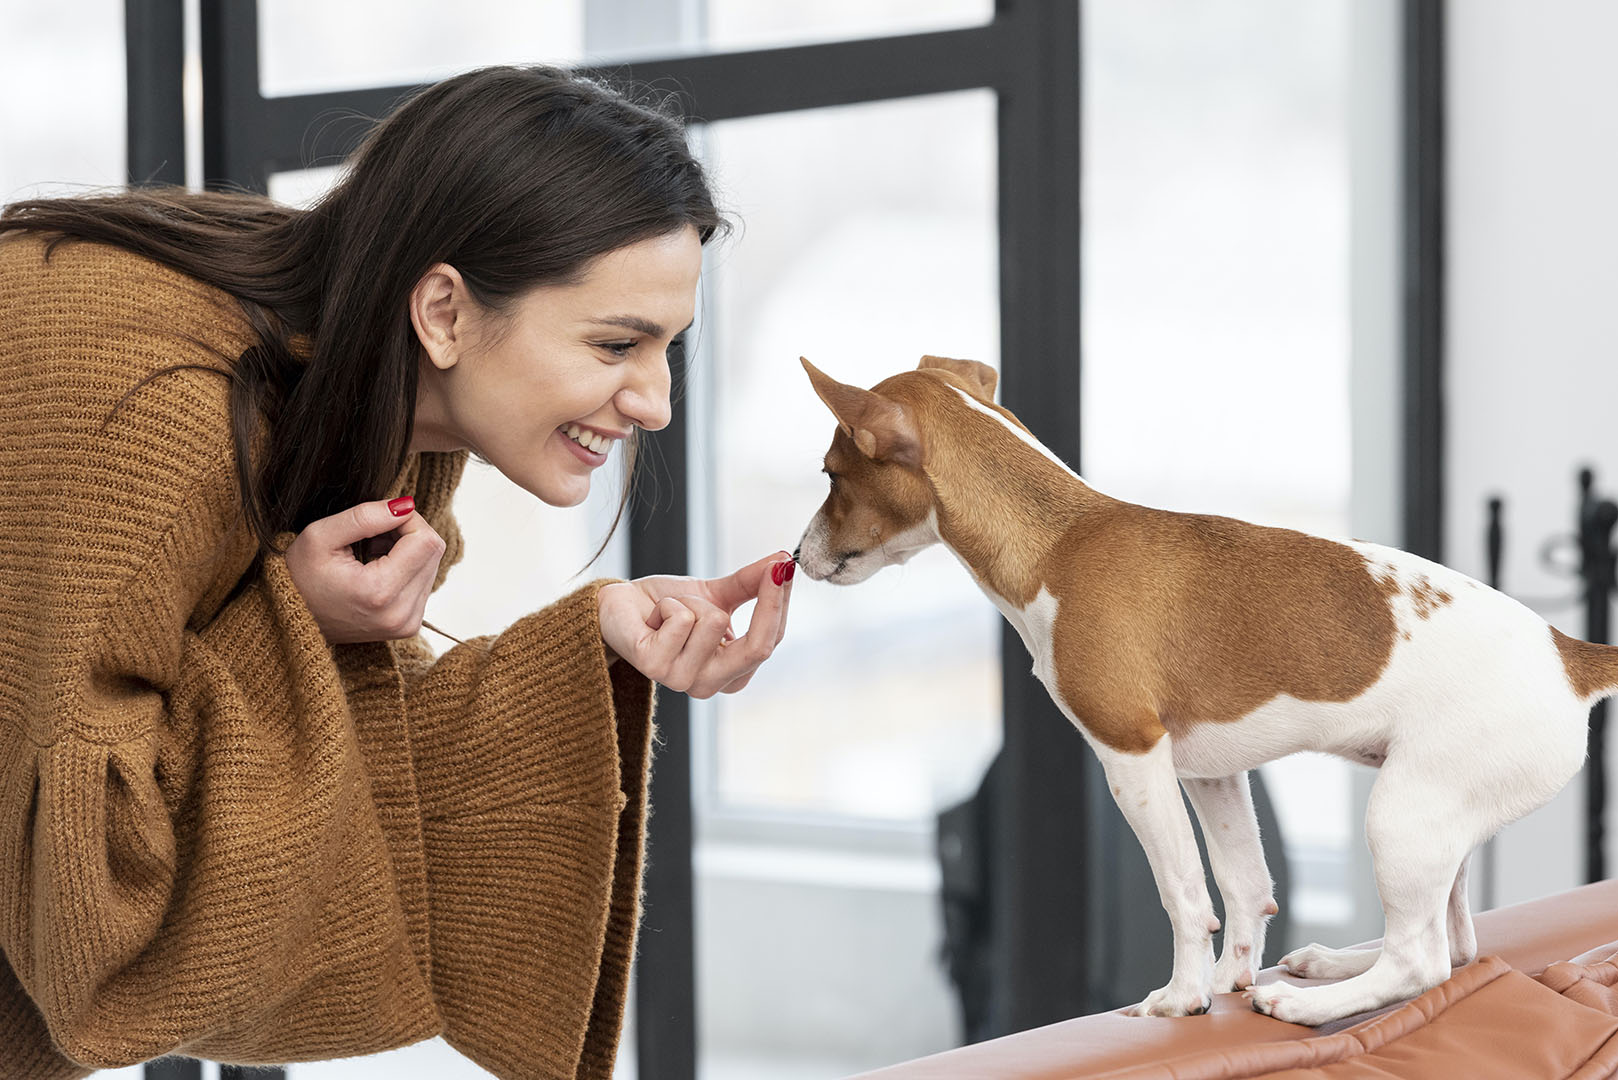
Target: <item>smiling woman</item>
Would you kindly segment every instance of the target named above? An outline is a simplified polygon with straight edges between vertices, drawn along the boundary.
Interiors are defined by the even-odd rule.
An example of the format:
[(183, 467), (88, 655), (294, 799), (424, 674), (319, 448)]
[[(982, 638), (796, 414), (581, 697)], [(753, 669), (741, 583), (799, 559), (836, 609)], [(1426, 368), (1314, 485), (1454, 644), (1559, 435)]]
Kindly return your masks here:
[(429, 362), (423, 369), (412, 448), (418, 450), (472, 449), (517, 484), (552, 505), (577, 505), (588, 495), (592, 471), (606, 463), (610, 448), (640, 430), (660, 430), (670, 421), (668, 351), (675, 338), (691, 324), (703, 244), (695, 228), (689, 227), (634, 243), (593, 260), (576, 282), (536, 287), (502, 312), (484, 310), (472, 297), (459, 271), (444, 263), (429, 269), (410, 295), (410, 315)]
[[(0, 679), (0, 1032), (7, 1080), (65, 1080), (175, 1052), (230, 1061), (301, 1061), (374, 1052), (439, 1035), (500, 1078), (612, 1074), (638, 917), (653, 682), (700, 697), (742, 689), (783, 636), (791, 584), (779, 551), (721, 577), (599, 581), (435, 659), (418, 634), (426, 601), (463, 553), (450, 501), (473, 452), (547, 503), (577, 505), (615, 446), (670, 422), (668, 348), (692, 320), (702, 247), (724, 226), (677, 121), (569, 72), (540, 67), (479, 69), (420, 91), (370, 133), (336, 186), (307, 211), (251, 195), (161, 189), (15, 203), (0, 212), (0, 356), (0, 651), (25, 678)], [(731, 632), (731, 613), (757, 601), (745, 636)]]

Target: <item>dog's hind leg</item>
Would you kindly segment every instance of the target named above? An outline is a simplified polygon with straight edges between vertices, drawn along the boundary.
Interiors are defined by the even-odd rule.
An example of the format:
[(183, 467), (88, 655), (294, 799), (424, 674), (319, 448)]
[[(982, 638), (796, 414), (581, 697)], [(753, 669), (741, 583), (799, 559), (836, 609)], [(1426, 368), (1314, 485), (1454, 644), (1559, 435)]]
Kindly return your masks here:
[(1455, 967), (1463, 966), (1476, 960), (1478, 952), (1476, 938), (1467, 893), (1469, 872), (1472, 856), (1469, 852), (1462, 862), (1451, 891), (1447, 913), (1447, 936), (1450, 949), (1450, 964)]
[(1279, 982), (1256, 987), (1250, 992), (1254, 1009), (1290, 1022), (1313, 1025), (1375, 1009), (1416, 995), (1444, 980), (1450, 974), (1449, 910), (1460, 867), (1479, 835), (1479, 824), (1461, 793), (1427, 762), (1399, 762), (1390, 756), (1373, 787), (1365, 826), (1386, 925), (1383, 947), (1363, 972), (1329, 986), (1299, 987)]
[(1218, 928), (1191, 825), (1174, 768), (1170, 736), (1163, 733), (1149, 751), (1141, 754), (1115, 750), (1090, 739), (1101, 761), (1116, 802), (1144, 848), (1173, 931), (1174, 957), (1170, 982), (1150, 995), (1132, 1011), (1139, 1015), (1177, 1016), (1204, 1012), (1211, 1006), (1212, 964), (1211, 935)]
[(1213, 974), (1213, 993), (1222, 993), (1252, 985), (1262, 961), (1268, 918), (1277, 912), (1272, 883), (1265, 861), (1247, 772), (1216, 779), (1185, 778), (1182, 782), (1200, 821), (1210, 861), (1224, 905), (1224, 944)]
[[(1356, 949), (1335, 949), (1311, 943), (1281, 958), (1280, 965), (1291, 973), (1307, 978), (1336, 979), (1351, 977), (1369, 970), (1381, 952), (1379, 947)], [(1446, 933), (1451, 967), (1463, 966), (1476, 960), (1477, 948), (1467, 893), (1468, 873), (1471, 857), (1470, 853), (1462, 861), (1450, 891), (1446, 915)]]

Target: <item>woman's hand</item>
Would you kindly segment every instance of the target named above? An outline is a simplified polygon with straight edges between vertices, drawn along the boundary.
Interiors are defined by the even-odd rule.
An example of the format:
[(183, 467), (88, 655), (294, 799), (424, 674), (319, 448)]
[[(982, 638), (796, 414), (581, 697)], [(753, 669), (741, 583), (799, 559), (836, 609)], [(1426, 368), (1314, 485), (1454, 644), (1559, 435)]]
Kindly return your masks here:
[[(386, 501), (367, 502), (307, 525), (286, 552), (287, 568), (327, 641), (334, 644), (408, 638), (417, 634), (446, 544), (414, 509), (413, 498), (392, 500), (394, 514)], [(360, 545), (370, 561), (362, 562), (353, 549)]]
[[(784, 551), (764, 558), (726, 577), (707, 580), (670, 576), (649, 577), (603, 586), (599, 595), (599, 614), (602, 637), (609, 651), (609, 659), (620, 658), (659, 684), (699, 699), (742, 689), (784, 636), (794, 563)], [(747, 634), (738, 640), (730, 628), (730, 616), (740, 605), (757, 598)]]

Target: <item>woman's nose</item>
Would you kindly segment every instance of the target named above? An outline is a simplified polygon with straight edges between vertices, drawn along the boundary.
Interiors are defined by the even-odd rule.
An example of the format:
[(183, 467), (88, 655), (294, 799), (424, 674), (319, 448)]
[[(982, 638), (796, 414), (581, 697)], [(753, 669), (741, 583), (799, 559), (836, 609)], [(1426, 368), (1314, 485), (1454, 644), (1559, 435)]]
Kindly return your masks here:
[(660, 360), (651, 365), (620, 393), (619, 410), (638, 427), (650, 431), (660, 430), (669, 424), (671, 417), (670, 393), (671, 377), (667, 362)]

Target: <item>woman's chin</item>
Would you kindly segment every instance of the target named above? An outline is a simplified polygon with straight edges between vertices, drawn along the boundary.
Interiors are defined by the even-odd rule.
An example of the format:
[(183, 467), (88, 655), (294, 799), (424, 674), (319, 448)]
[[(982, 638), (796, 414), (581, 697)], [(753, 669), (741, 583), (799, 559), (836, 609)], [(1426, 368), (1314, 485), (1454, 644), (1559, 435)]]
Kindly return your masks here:
[(542, 469), (530, 470), (525, 474), (517, 474), (501, 470), (508, 480), (546, 504), (560, 508), (574, 507), (583, 503), (590, 496), (590, 475), (572, 475), (560, 469)]
[(562, 508), (578, 506), (586, 501), (590, 492), (590, 475), (552, 475), (540, 477), (538, 486), (530, 490), (543, 501), (550, 505)]

